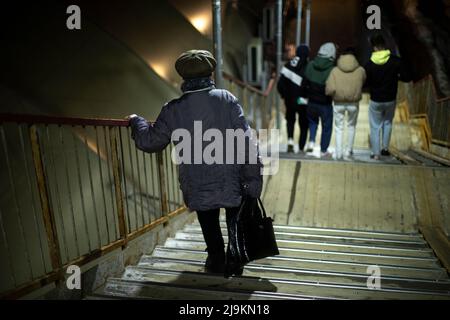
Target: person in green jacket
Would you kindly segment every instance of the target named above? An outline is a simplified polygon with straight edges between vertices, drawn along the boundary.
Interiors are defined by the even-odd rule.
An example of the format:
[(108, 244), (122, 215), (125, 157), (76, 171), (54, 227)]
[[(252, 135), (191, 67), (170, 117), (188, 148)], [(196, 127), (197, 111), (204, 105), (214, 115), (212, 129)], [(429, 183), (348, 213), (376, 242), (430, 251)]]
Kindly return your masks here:
[(305, 72), (305, 80), (302, 85), (308, 101), (308, 117), (310, 133), (310, 137), (307, 152), (312, 152), (315, 144), (317, 130), (320, 118), (322, 125), (321, 148), (321, 158), (331, 158), (332, 154), (327, 151), (331, 140), (333, 120), (333, 114), (332, 97), (326, 95), (325, 89), (327, 80), (331, 72), (335, 65), (336, 53), (337, 49), (335, 43), (324, 43), (321, 47), (316, 58), (309, 62)]

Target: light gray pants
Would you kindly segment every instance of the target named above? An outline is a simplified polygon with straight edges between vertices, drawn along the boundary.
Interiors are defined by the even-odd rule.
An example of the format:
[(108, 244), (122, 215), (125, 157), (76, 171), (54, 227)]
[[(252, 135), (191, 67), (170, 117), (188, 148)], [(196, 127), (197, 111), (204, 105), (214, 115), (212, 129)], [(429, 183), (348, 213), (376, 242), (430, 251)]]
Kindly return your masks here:
[[(381, 149), (388, 149), (390, 143), (392, 128), (392, 124), (395, 113), (396, 101), (382, 103), (371, 101), (370, 100), (369, 110), (370, 136), (372, 151), (373, 155), (380, 157)], [(381, 134), (382, 135), (381, 142), (380, 139)], [(382, 141), (382, 146), (380, 145)]]
[(353, 151), (353, 147), (355, 138), (355, 131), (359, 110), (358, 103), (352, 103), (344, 104), (340, 103), (335, 103), (334, 108), (335, 129), (336, 141), (336, 155), (337, 159), (342, 159), (344, 152), (343, 139), (343, 135), (345, 119), (345, 115), (348, 114), (347, 124), (348, 134), (348, 143), (346, 147), (347, 151)]

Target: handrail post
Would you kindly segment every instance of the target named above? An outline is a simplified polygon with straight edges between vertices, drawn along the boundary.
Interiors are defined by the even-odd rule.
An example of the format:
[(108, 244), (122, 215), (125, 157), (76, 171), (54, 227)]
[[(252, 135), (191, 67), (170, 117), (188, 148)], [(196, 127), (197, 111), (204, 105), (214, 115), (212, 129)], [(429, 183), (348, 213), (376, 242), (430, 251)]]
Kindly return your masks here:
[(269, 129), (268, 126), (268, 117), (267, 112), (268, 114), (267, 105), (268, 96), (262, 96), (262, 101), (263, 99), (262, 106), (262, 128), (265, 129)]
[[(276, 24), (276, 71), (279, 78), (282, 66), (283, 50), (283, 38), (282, 40), (283, 30), (282, 22), (283, 16), (283, 0), (276, 0), (276, 17), (277, 15)], [(281, 129), (281, 111), (280, 102), (278, 98), (276, 101), (276, 119), (277, 129)], [(307, 35), (307, 39), (309, 39), (308, 34)]]
[(252, 120), (249, 120), (253, 122), (255, 129), (256, 127), (257, 120), (256, 107), (257, 102), (256, 95), (255, 93), (251, 91), (250, 94), (249, 98), (250, 100), (251, 113), (250, 113), (252, 116)]
[(297, 15), (296, 34), (296, 47), (300, 46), (301, 42), (302, 34), (302, 16), (303, 2), (302, 0), (298, 0), (297, 7)]
[(110, 144), (111, 150), (112, 166), (114, 181), (114, 185), (116, 202), (118, 217), (119, 231), (120, 237), (124, 242), (124, 246), (127, 241), (127, 234), (125, 217), (123, 191), (122, 193), (121, 168), (118, 154), (117, 132), (117, 128), (110, 128)]
[(432, 98), (433, 96), (433, 88), (432, 79), (429, 79), (427, 87), (426, 96), (426, 113), (428, 118), (427, 125), (425, 128), (426, 136), (426, 151), (430, 151), (432, 136), (432, 132), (430, 132), (429, 128), (433, 125), (434, 128), (434, 122), (436, 118), (436, 113), (438, 109), (438, 104), (435, 99), (434, 102)]
[(212, 2), (213, 14), (212, 12), (213, 20), (213, 37), (214, 51), (214, 55), (217, 61), (216, 66), (215, 73), (216, 87), (222, 89), (224, 85), (223, 80), (223, 49), (222, 36), (221, 1), (219, 0), (213, 0)]
[(163, 215), (166, 216), (169, 214), (169, 210), (168, 201), (166, 190), (166, 181), (164, 171), (164, 165), (163, 156), (162, 152), (158, 152), (157, 155), (158, 168), (158, 172), (160, 191), (160, 196), (161, 210)]
[(57, 234), (56, 224), (54, 214), (51, 208), (44, 166), (42, 159), (41, 147), (40, 145), (38, 132), (36, 126), (33, 125), (29, 127), (29, 132), (32, 151), (32, 155), (35, 171), (38, 186), (40, 202), (42, 211), (44, 225), (46, 233), (52, 267), (54, 271), (59, 270), (62, 264), (58, 237)]

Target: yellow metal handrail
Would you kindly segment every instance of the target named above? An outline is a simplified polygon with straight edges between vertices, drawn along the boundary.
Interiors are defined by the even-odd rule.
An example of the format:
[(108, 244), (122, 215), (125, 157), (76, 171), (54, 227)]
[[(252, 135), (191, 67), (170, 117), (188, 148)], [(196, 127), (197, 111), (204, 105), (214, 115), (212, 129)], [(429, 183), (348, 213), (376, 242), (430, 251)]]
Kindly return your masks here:
[(272, 78), (269, 82), (267, 89), (264, 91), (258, 89), (228, 74), (224, 73), (223, 76), (227, 84), (227, 89), (237, 97), (244, 109), (246, 117), (255, 129), (268, 129), (273, 126), (274, 112), (274, 105), (276, 97), (274, 88), (276, 79)]
[[(27, 197), (36, 189), (40, 199), (35, 203), (36, 209), (34, 219), (42, 222), (45, 241), (47, 245), (38, 248), (32, 243), (27, 243), (25, 226), (22, 228), (26, 245), (31, 277), (28, 281), (17, 281), (13, 273), (14, 287), (0, 294), (0, 299), (11, 299), (18, 298), (50, 283), (63, 279), (67, 267), (71, 265), (82, 266), (118, 248), (124, 248), (130, 240), (134, 239), (186, 211), (177, 180), (177, 168), (171, 160), (169, 148), (155, 155), (146, 154), (133, 147), (127, 121), (112, 119), (93, 119), (69, 118), (23, 115), (0, 114), (1, 148), (5, 154), (11, 194), (14, 201), (6, 203), (7, 207), (12, 206), (12, 210), (2, 208), (0, 204), (1, 229), (5, 230), (3, 223), (5, 214), (17, 216), (21, 227), (27, 213), (21, 204), (30, 201)], [(22, 167), (35, 174), (29, 176), (29, 190), (22, 190), (16, 185), (14, 177)], [(22, 149), (23, 163), (20, 167), (10, 159), (22, 158), (11, 153), (17, 131), (20, 137), (19, 144), (31, 147)], [(30, 255), (41, 255), (45, 271), (40, 274), (32, 268)], [(67, 241), (69, 234), (66, 221), (72, 219), (73, 241)], [(91, 224), (95, 225), (97, 236), (90, 237)], [(87, 238), (88, 250), (81, 250), (82, 240)], [(47, 253), (50, 258), (50, 266), (45, 268), (46, 263), (44, 257)], [(65, 185), (69, 191), (67, 195), (60, 192)], [(77, 248), (75, 255), (70, 253), (70, 246)], [(28, 130), (28, 135), (22, 135), (23, 129)], [(65, 201), (68, 197), (70, 205), (64, 206)], [(100, 211), (104, 211), (105, 217), (100, 218)], [(103, 240), (99, 234), (108, 234)], [(93, 239), (98, 237), (98, 241), (92, 245)], [(82, 209), (74, 211), (74, 206)], [(79, 189), (79, 196), (74, 193)], [(76, 220), (84, 220), (77, 224)], [(67, 175), (59, 174), (65, 171)], [(10, 250), (6, 241), (5, 246)]]
[(407, 103), (410, 115), (413, 116), (422, 116), (426, 118), (431, 132), (431, 142), (436, 143), (450, 147), (450, 97), (440, 98), (437, 93), (435, 83), (433, 77), (430, 75), (415, 83), (408, 83), (410, 84), (401, 83), (399, 95), (401, 101)]

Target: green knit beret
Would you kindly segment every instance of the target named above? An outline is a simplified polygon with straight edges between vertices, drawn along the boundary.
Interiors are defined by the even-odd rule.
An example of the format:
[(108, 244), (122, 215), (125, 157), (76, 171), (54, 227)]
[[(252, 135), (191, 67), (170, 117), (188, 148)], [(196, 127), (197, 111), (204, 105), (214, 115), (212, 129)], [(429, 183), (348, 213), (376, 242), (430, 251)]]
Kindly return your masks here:
[(192, 79), (196, 78), (207, 77), (211, 75), (214, 70), (216, 66), (216, 61), (212, 54), (208, 51), (204, 50), (190, 50), (180, 55), (175, 64), (175, 68), (179, 74), (183, 79)]

